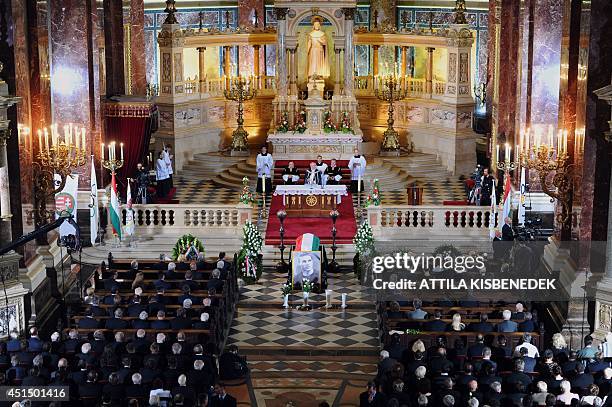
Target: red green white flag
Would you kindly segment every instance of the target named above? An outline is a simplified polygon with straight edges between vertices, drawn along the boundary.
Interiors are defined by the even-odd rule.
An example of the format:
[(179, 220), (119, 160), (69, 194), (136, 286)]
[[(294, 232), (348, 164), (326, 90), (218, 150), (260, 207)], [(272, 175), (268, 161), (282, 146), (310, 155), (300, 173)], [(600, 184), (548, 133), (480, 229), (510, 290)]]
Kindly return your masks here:
[(122, 235), (121, 230), (120, 205), (119, 204), (117, 190), (116, 178), (114, 173), (112, 173), (111, 186), (111, 191), (109, 213), (113, 232), (120, 240)]

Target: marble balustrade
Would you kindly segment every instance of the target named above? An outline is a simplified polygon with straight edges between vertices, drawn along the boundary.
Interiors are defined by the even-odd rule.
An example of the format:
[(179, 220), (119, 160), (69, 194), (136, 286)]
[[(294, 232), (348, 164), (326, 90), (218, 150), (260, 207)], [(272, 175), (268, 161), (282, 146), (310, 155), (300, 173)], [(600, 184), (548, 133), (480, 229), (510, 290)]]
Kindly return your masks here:
[[(188, 233), (196, 233), (200, 235), (210, 233), (210, 236), (240, 236), (245, 223), (251, 221), (252, 207), (244, 205), (204, 205), (182, 204), (148, 204), (146, 205), (133, 205), (135, 229), (135, 236), (181, 236)], [(122, 204), (121, 209), (123, 226), (126, 226), (126, 206)], [(108, 236), (113, 236), (109, 225)]]

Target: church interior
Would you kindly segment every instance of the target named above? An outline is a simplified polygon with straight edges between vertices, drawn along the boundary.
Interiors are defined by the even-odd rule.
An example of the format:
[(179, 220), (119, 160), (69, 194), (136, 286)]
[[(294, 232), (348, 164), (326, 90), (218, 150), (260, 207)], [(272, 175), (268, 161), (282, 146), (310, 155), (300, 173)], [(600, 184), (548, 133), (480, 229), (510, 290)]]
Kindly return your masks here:
[(263, 407), (386, 406), (612, 406), (612, 2), (608, 0), (43, 0), (2, 0), (0, 8), (0, 406), (259, 406)]

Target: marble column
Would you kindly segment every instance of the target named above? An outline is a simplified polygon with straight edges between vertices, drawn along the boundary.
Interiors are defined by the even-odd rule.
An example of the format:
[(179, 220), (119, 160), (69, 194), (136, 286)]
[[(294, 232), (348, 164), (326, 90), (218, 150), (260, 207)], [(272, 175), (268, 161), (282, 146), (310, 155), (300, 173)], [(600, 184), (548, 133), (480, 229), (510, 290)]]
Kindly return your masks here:
[(277, 21), (277, 70), (277, 88), (278, 96), (282, 98), (286, 97), (288, 95), (287, 76), (287, 62), (286, 39), (286, 15), (288, 11), (288, 8), (284, 8), (276, 7), (275, 10)]
[(297, 67), (296, 52), (296, 48), (289, 49), (290, 61), (290, 94), (297, 97), (298, 91), (297, 85), (298, 75)]
[(372, 70), (373, 76), (377, 76), (379, 73), (379, 60), (378, 62), (379, 56), (379, 45), (372, 45)]
[[(95, 89), (98, 85), (92, 64), (95, 58), (94, 45), (94, 28), (96, 15), (93, 11), (91, 3), (87, 1), (81, 2), (66, 2), (62, 0), (50, 0), (49, 5), (49, 15), (50, 27), (49, 31), (51, 78), (51, 101), (52, 121), (60, 126), (67, 123), (74, 123), (87, 129), (87, 145), (93, 146), (95, 133), (93, 129), (99, 128), (97, 121), (99, 116), (97, 109), (97, 96)], [(86, 160), (86, 164), (74, 170), (79, 176), (79, 188), (89, 188), (90, 168), (90, 160)], [(105, 31), (109, 31), (109, 27), (105, 27)], [(124, 59), (121, 54), (121, 64)]]
[[(258, 28), (262, 28), (264, 23), (265, 9), (263, 0), (238, 0), (238, 27), (255, 27), (254, 23), (255, 15), (257, 15), (257, 20)], [(243, 74), (250, 73), (257, 58), (253, 48), (246, 46), (241, 46), (239, 49), (240, 70)]]
[(206, 80), (205, 59), (205, 55), (206, 47), (198, 47), (198, 67), (199, 89), (199, 93), (206, 93)]
[[(353, 38), (354, 24), (355, 8), (345, 8), (343, 10), (345, 19), (344, 22), (344, 31), (345, 35), (344, 48), (344, 96), (353, 97), (354, 83), (354, 49)], [(352, 121), (354, 124), (355, 120)]]
[(407, 53), (408, 47), (406, 46), (402, 46), (401, 49), (401, 55), (400, 76), (401, 80), (400, 78), (401, 87), (402, 89), (406, 89), (406, 85), (407, 65)]
[(230, 85), (230, 79), (233, 74), (233, 72), (231, 72), (231, 47), (229, 46), (224, 46), (223, 49), (223, 64), (224, 74), (226, 81), (226, 88), (229, 89)]
[(433, 68), (434, 60), (433, 60), (435, 48), (431, 47), (426, 47), (427, 54), (426, 73), (426, 84), (425, 91), (426, 95), (430, 98), (432, 97), (433, 89)]
[[(10, 132), (8, 129), (8, 121), (6, 121), (4, 126), (0, 122), (0, 127), (6, 127), (4, 129), (0, 129), (0, 247), (3, 247), (12, 241), (12, 236), (11, 219), (13, 216), (11, 212), (10, 195), (10, 185), (8, 169), (7, 150), (7, 142)], [(0, 116), (6, 115), (6, 107), (0, 107), (0, 109), (4, 109), (4, 112), (0, 112)]]
[[(124, 63), (123, 14), (122, 0), (103, 0), (104, 16), (104, 25), (105, 49), (106, 97), (125, 94)], [(51, 0), (58, 2), (58, 6), (64, 3), (60, 0)]]
[(146, 75), (146, 58), (144, 58), (145, 52), (144, 27), (144, 0), (130, 0), (130, 44), (131, 78), (131, 95), (145, 95), (147, 82)]
[(340, 61), (341, 55), (341, 49), (339, 48), (335, 48), (334, 51), (335, 51), (336, 71), (334, 87), (334, 95), (340, 95), (341, 91), (341, 59)]
[(260, 50), (261, 46), (259, 45), (253, 45), (253, 51), (254, 59), (253, 57), (254, 66), (253, 71), (255, 78), (255, 85), (256, 89), (260, 89), (261, 87), (261, 83), (260, 62)]

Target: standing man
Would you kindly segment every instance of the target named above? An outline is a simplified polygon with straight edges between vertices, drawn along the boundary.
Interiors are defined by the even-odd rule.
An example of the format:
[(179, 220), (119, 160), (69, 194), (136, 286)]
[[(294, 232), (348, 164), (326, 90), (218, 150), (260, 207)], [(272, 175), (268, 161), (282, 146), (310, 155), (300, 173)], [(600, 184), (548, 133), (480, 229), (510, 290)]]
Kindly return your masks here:
[[(351, 192), (355, 193), (359, 191), (363, 191), (363, 179), (367, 163), (364, 156), (359, 153), (359, 149), (355, 147), (354, 152), (354, 156), (350, 160), (348, 165), (351, 172)], [(357, 187), (360, 180), (361, 182), (361, 187)]]
[(256, 163), (256, 167), (258, 178), (256, 192), (261, 193), (265, 192), (264, 191), (262, 183), (262, 177), (265, 181), (265, 191), (266, 195), (271, 193), (272, 187), (271, 176), (274, 166), (274, 162), (271, 154), (268, 154), (266, 145), (261, 148), (261, 153), (257, 155)]
[(138, 190), (136, 200), (137, 204), (148, 204), (148, 194), (149, 176), (149, 172), (143, 167), (142, 163), (138, 163), (136, 172), (135, 176), (135, 180), (137, 185)]
[(305, 179), (304, 181), (305, 185), (310, 185), (311, 187), (321, 185), (321, 174), (317, 168), (315, 161), (310, 163), (310, 167), (306, 172)]
[(297, 169), (296, 169), (293, 161), (290, 161), (287, 166), (283, 171), (282, 177), (285, 184), (287, 185), (291, 185), (296, 184), (299, 180), (299, 173)]
[(164, 160), (166, 164), (167, 168), (168, 176), (168, 193), (173, 187), (173, 176), (172, 162), (173, 156), (171, 153), (171, 146), (170, 144), (166, 144), (164, 151), (163, 149), (164, 155)]
[(481, 191), (480, 206), (491, 206), (491, 196), (493, 192), (494, 180), (493, 176), (489, 174), (489, 168), (484, 168), (482, 177), (481, 178)]
[(167, 196), (168, 190), (168, 182), (169, 176), (165, 159), (165, 152), (161, 151), (158, 156), (156, 164), (156, 174), (157, 186), (156, 190), (157, 194), (157, 197), (163, 198)]
[(512, 227), (512, 220), (509, 216), (504, 219), (505, 224), (502, 227), (502, 240), (505, 241), (513, 241), (514, 239), (514, 233)]
[(326, 184), (326, 180), (324, 176), (325, 172), (328, 167), (328, 165), (327, 164), (323, 162), (323, 159), (321, 155), (318, 155), (317, 158), (316, 167), (321, 177), (321, 185), (324, 187)]
[(326, 168), (323, 176), (325, 184), (334, 185), (338, 185), (342, 179), (342, 175), (341, 168), (337, 166), (337, 160), (332, 158), (330, 166)]

